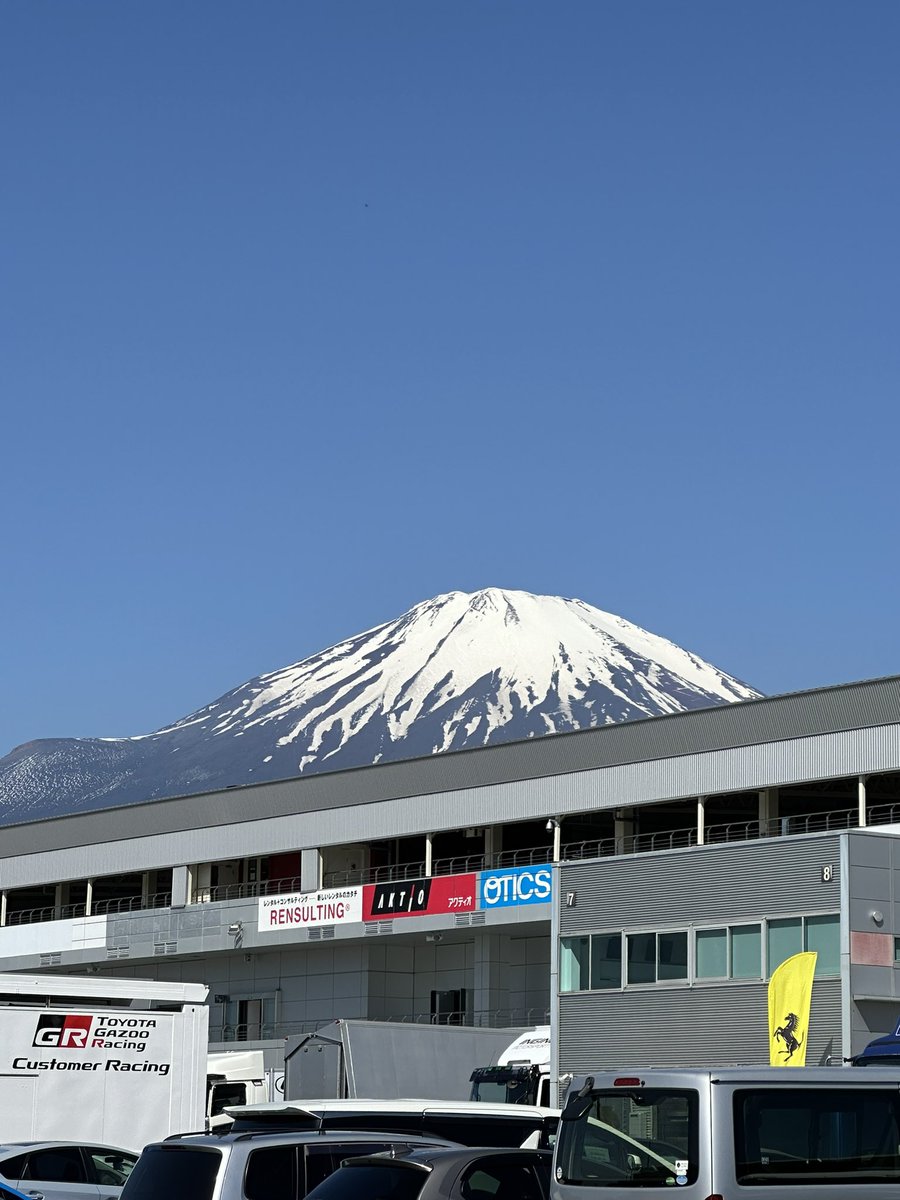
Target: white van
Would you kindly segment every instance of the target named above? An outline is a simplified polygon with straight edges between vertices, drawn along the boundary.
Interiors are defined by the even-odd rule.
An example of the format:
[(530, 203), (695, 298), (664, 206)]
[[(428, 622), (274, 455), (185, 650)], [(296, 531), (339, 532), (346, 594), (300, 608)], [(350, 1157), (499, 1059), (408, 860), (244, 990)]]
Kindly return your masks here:
[(658, 1195), (660, 1189), (677, 1189), (685, 1200), (820, 1200), (825, 1196), (838, 1200), (896, 1200), (900, 1193), (900, 1075), (889, 1069), (736, 1067), (719, 1069), (640, 1069), (579, 1076), (572, 1080), (556, 1139), (551, 1200), (631, 1200)]

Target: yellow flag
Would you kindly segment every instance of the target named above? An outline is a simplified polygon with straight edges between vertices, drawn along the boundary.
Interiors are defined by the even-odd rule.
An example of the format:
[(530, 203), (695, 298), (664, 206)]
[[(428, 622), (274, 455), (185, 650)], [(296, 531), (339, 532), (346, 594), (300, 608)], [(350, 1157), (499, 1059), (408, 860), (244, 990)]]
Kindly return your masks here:
[(816, 952), (802, 952), (788, 958), (772, 974), (768, 989), (768, 1005), (770, 1052), (770, 1064), (774, 1066), (805, 1066), (812, 987), (817, 956)]

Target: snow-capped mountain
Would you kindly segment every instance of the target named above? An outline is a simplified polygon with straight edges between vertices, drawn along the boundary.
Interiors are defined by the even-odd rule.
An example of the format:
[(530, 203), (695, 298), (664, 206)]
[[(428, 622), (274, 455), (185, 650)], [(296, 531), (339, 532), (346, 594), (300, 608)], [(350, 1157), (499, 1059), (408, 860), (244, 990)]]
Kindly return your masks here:
[(669, 641), (581, 601), (492, 588), (469, 594), (454, 591), (417, 605), (401, 617), (350, 638), (303, 661), (246, 682), (204, 708), (152, 734), (117, 739), (46, 739), (21, 745), (0, 761), (0, 824), (198, 792), (528, 738), (756, 697), (760, 693)]

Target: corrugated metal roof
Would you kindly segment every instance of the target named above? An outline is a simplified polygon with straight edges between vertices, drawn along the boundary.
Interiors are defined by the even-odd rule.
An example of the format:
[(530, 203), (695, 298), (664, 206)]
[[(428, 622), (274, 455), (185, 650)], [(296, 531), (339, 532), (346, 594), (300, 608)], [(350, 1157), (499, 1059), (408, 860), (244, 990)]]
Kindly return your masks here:
[(900, 723), (900, 676), (889, 677), (607, 726), (596, 729), (349, 770), (120, 807), (9, 826), (3, 829), (4, 856), (282, 816), (568, 774), (604, 767), (655, 761), (686, 755)]

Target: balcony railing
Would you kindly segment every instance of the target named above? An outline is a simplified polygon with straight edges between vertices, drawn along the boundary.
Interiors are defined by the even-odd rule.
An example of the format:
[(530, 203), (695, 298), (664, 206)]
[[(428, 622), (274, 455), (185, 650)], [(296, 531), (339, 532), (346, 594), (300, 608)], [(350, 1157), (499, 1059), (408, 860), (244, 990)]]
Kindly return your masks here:
[(165, 891), (143, 896), (128, 896), (94, 900), (91, 906), (91, 915), (104, 915), (171, 907), (172, 897), (171, 891)]
[(252, 898), (260, 896), (295, 893), (301, 890), (300, 876), (292, 876), (275, 879), (238, 883), (220, 884), (194, 890), (193, 903), (203, 903)]
[[(859, 827), (859, 806), (799, 815), (787, 815), (765, 820), (753, 819), (707, 824), (704, 831), (705, 844), (746, 841), (849, 829)], [(565, 842), (561, 847), (561, 860), (567, 861), (645, 853), (697, 845), (697, 828), (692, 826), (670, 830)], [(436, 876), (464, 874), (486, 869), (501, 869), (552, 862), (552, 847), (545, 845), (497, 852), (435, 858), (431, 874)], [(219, 885), (195, 890), (190, 902), (197, 903), (244, 899), (302, 891), (299, 875), (269, 880)], [(325, 874), (323, 887), (335, 887), (408, 880), (425, 877), (425, 862), (420, 860), (360, 870), (332, 871)], [(85, 902), (6, 910), (5, 925), (10, 926), (77, 918), (85, 916)], [(91, 915), (117, 914), (171, 906), (171, 891), (162, 891), (146, 896), (131, 896), (92, 900)], [(900, 823), (900, 800), (870, 805), (865, 819), (868, 827)]]

